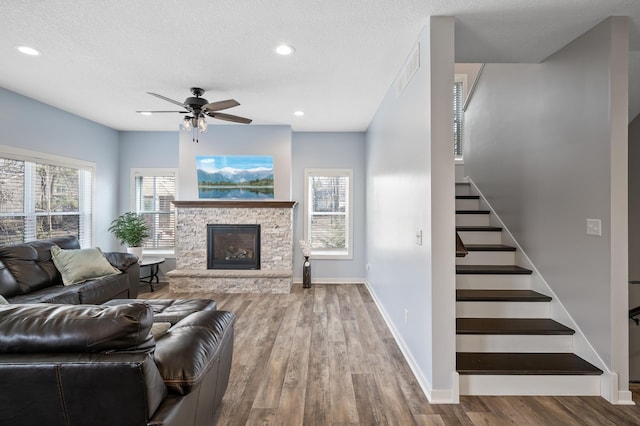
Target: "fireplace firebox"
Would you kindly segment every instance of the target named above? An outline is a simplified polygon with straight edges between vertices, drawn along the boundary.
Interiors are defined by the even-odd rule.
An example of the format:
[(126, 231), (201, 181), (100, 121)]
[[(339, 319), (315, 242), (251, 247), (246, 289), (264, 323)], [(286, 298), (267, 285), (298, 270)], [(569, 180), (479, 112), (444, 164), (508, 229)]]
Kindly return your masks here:
[(207, 224), (207, 269), (240, 269), (255, 270), (260, 269), (260, 225), (228, 224)]

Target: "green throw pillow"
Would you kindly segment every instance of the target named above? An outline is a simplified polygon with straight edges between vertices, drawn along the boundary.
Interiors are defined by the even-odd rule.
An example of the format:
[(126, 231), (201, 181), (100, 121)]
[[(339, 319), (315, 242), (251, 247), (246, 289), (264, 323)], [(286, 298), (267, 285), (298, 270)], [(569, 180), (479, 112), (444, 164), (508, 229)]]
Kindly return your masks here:
[(9, 304), (9, 303), (1, 294), (0, 297), (0, 305)]
[(99, 248), (87, 249), (62, 249), (57, 246), (52, 246), (51, 251), (52, 259), (56, 267), (61, 274), (64, 286), (83, 282), (88, 280), (121, 273), (121, 271), (111, 265)]

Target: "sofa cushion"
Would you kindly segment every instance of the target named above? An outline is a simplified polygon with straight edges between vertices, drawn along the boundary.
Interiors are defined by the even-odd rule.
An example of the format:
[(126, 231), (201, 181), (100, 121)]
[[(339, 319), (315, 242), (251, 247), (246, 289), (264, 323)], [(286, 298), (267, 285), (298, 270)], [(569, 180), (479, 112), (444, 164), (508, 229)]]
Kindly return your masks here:
[(185, 395), (200, 384), (202, 379), (213, 365), (217, 358), (225, 340), (233, 338), (233, 325), (235, 321), (235, 316), (232, 312), (224, 311), (209, 310), (194, 313), (177, 323), (158, 339), (154, 356), (159, 370), (171, 394)]
[(124, 274), (116, 274), (93, 280), (89, 280), (82, 283), (69, 286), (75, 289), (79, 296), (81, 304), (101, 304), (111, 299), (125, 296), (128, 294), (129, 286), (128, 276)]
[(61, 284), (34, 291), (30, 293), (17, 295), (12, 297), (9, 299), (12, 304), (47, 303), (62, 304), (80, 304), (80, 296), (74, 287), (75, 286), (64, 286)]
[(67, 285), (81, 283), (88, 280), (121, 273), (121, 271), (111, 265), (105, 257), (100, 248), (80, 249), (70, 249), (66, 250), (54, 245), (51, 249), (51, 256), (55, 265), (62, 277), (63, 284)]
[(153, 316), (151, 309), (142, 302), (115, 306), (36, 304), (18, 304), (0, 305), (0, 321), (4, 330), (0, 335), (0, 353), (93, 352), (124, 351), (146, 351), (153, 348), (154, 340), (150, 332)]
[(51, 247), (55, 245), (65, 249), (79, 248), (79, 242), (75, 236), (56, 237), (49, 240), (41, 240), (5, 246), (0, 247), (0, 294), (6, 297), (12, 297), (16, 295), (29, 293), (33, 291), (62, 283), (60, 274), (53, 263), (50, 251)]

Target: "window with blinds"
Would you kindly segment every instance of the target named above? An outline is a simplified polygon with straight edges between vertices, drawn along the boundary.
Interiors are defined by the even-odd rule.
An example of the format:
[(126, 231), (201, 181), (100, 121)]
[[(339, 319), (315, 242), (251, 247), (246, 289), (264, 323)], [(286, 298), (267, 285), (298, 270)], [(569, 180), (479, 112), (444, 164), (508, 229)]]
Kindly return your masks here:
[(167, 170), (138, 170), (133, 172), (135, 207), (134, 211), (143, 217), (149, 228), (149, 238), (145, 241), (144, 246), (146, 252), (160, 251), (167, 252), (173, 251), (175, 243), (175, 209), (173, 203), (176, 191), (176, 172)]
[(92, 195), (94, 166), (70, 160), (66, 165), (64, 159), (35, 158), (24, 154), (0, 153), (0, 244), (12, 244), (67, 235), (76, 235), (82, 247), (92, 246)]
[(454, 126), (453, 130), (454, 138), (454, 153), (456, 157), (462, 157), (462, 130), (463, 110), (464, 106), (463, 101), (463, 82), (457, 80), (454, 84)]
[(312, 256), (317, 256), (339, 258), (352, 258), (352, 171), (345, 169), (305, 169), (305, 240), (310, 243), (312, 250)]

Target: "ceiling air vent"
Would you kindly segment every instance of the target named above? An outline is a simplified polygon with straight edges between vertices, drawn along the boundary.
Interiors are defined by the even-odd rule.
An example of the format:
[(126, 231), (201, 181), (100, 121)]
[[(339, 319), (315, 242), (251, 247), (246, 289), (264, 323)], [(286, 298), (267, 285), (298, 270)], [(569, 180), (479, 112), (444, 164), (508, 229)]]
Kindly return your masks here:
[(410, 81), (413, 76), (420, 67), (420, 44), (418, 43), (414, 48), (410, 54), (405, 64), (401, 70), (398, 77), (396, 81), (396, 98), (398, 98), (401, 94)]

